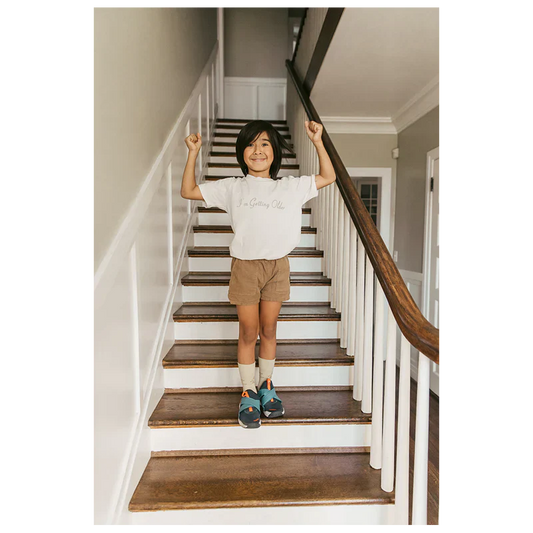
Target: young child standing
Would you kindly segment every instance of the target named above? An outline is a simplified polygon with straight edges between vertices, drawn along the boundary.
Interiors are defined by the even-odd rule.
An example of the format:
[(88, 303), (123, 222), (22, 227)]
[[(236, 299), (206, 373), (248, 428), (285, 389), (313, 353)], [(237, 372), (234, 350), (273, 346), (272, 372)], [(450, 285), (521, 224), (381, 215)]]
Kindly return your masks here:
[[(202, 143), (200, 134), (191, 134), (185, 140), (189, 153), (182, 181), (181, 196), (188, 199), (205, 201), (207, 207), (219, 207), (228, 213), (234, 237), (230, 245), (231, 273), (228, 294), (229, 302), (236, 305), (239, 321), (238, 366), (243, 389), (238, 416), (239, 424), (245, 428), (258, 428), (261, 424), (261, 408), (265, 416), (271, 418), (282, 416), (285, 412), (282, 401), (276, 393), (272, 380), (276, 354), (276, 338), (277, 322), (282, 303), (290, 299), (290, 268), (288, 254), (300, 243), (302, 205), (318, 194), (318, 189), (335, 182), (335, 173), (322, 141), (323, 126), (313, 121), (305, 121), (306, 132), (316, 148), (320, 165), (319, 175), (278, 177), (284, 153), (292, 151), (286, 141), (268, 121), (255, 120), (248, 123), (241, 129), (236, 142), (236, 157), (245, 177), (231, 177), (197, 185), (194, 173), (196, 159)], [(258, 389), (255, 383), (255, 347), (258, 335), (260, 336)]]

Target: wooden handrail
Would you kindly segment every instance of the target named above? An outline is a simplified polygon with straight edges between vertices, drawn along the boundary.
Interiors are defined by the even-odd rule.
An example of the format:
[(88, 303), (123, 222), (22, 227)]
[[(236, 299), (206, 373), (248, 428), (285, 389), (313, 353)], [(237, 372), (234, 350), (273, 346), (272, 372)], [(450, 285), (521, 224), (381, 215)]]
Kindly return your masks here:
[[(398, 325), (403, 334), (411, 344), (435, 363), (439, 364), (439, 330), (432, 325), (422, 314), (411, 295), (367, 209), (361, 199), (324, 126), (322, 136), (325, 148), (333, 164), (337, 177), (336, 182), (347, 209), (361, 239)], [(309, 119), (322, 124), (320, 117), (303, 88), (301, 81), (290, 60), (286, 60), (286, 66), (300, 99)]]
[(295, 47), (293, 54), (292, 61), (291, 59), (293, 66), (294, 64), (299, 45), (302, 34), (303, 28), (307, 14), (309, 8), (305, 8), (305, 10), (300, 22), (299, 30)]

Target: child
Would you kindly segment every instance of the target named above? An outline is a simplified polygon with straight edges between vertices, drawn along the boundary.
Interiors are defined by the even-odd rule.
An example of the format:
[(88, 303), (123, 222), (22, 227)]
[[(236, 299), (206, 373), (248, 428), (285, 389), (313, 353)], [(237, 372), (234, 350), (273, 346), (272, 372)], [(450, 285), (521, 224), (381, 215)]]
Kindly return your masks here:
[[(288, 144), (274, 127), (268, 121), (254, 120), (241, 129), (236, 142), (236, 157), (245, 177), (232, 177), (196, 185), (194, 173), (196, 158), (202, 143), (200, 134), (191, 134), (185, 140), (189, 154), (183, 177), (181, 196), (188, 199), (205, 201), (207, 207), (219, 207), (228, 213), (235, 236), (230, 244), (231, 272), (228, 294), (229, 301), (236, 306), (239, 320), (238, 365), (243, 391), (239, 407), (238, 420), (243, 428), (257, 428), (261, 426), (260, 413), (262, 407), (264, 415), (270, 418), (282, 416), (285, 411), (281, 400), (277, 394), (271, 379), (275, 362), (277, 320), (283, 302), (290, 299), (290, 268), (288, 254), (300, 243), (302, 205), (319, 194), (317, 190), (335, 181), (335, 173), (322, 141), (323, 125), (305, 120), (306, 132), (317, 150), (320, 164), (320, 175), (278, 177), (284, 152), (292, 152)], [(255, 383), (255, 347), (258, 333), (260, 337), (258, 390)]]

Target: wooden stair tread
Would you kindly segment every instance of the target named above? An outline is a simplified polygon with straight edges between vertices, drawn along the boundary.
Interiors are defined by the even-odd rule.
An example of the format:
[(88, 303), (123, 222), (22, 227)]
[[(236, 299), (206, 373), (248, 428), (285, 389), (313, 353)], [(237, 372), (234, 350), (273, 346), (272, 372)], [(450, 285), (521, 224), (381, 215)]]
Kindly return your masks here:
[[(150, 418), (149, 426), (153, 428), (164, 428), (210, 426), (238, 426), (237, 414), (243, 388), (232, 388), (223, 390), (205, 392), (200, 389), (185, 391), (165, 392)], [(361, 412), (361, 402), (353, 399), (353, 391), (346, 386), (343, 391), (332, 387), (294, 388), (276, 387), (276, 391), (282, 400), (285, 410), (284, 416), (272, 419), (262, 417), (261, 424), (274, 425), (299, 424), (367, 424), (371, 423), (371, 415)]]
[[(276, 367), (287, 366), (348, 366), (353, 364), (354, 358), (346, 355), (346, 348), (340, 348), (340, 339), (278, 339), (276, 349)], [(229, 340), (204, 340), (196, 341), (184, 340), (176, 341), (163, 360), (163, 368), (223, 367), (237, 367), (237, 352), (238, 338)], [(259, 355), (260, 338), (255, 345), (256, 360)]]
[[(199, 321), (203, 322), (222, 321), (238, 321), (238, 317), (236, 305), (226, 302), (185, 302), (173, 315), (174, 322), (184, 322)], [(340, 321), (341, 313), (330, 307), (330, 302), (283, 302), (280, 311), (277, 322), (282, 321), (307, 320), (312, 321)]]
[[(230, 257), (229, 246), (195, 246), (188, 250), (188, 257)], [(314, 247), (296, 247), (289, 253), (289, 257), (323, 257), (324, 253), (322, 250), (318, 250)]]
[(395, 495), (381, 490), (381, 471), (369, 467), (369, 453), (336, 448), (335, 453), (321, 449), (302, 451), (298, 449), (282, 453), (277, 450), (240, 450), (236, 453), (225, 454), (215, 451), (205, 454), (191, 454), (151, 457), (129, 504), (129, 511), (145, 511), (250, 507), (263, 507), (288, 505), (393, 504)]
[[(217, 132), (215, 129), (214, 136), (215, 137), (228, 137), (235, 138), (235, 140), (238, 136), (239, 130), (235, 130), (235, 132)], [(284, 131), (280, 132), (280, 136), (287, 139), (291, 137), (291, 135)]]
[[(190, 286), (229, 285), (231, 272), (196, 272), (187, 274), (180, 279), (182, 286)], [(289, 276), (291, 286), (295, 285), (313, 286), (322, 285), (331, 286), (331, 279), (321, 273), (309, 272), (291, 272)]]
[[(257, 119), (246, 119), (224, 118), (217, 118), (216, 123), (216, 124), (235, 123), (247, 123)], [(273, 124), (287, 124), (287, 120), (278, 119), (272, 120), (266, 119), (262, 119)]]
[[(202, 206), (198, 206), (198, 212), (219, 213), (226, 213), (226, 211), (220, 208), (216, 207), (210, 207), (210, 208)], [(311, 214), (311, 208), (309, 207), (302, 207), (302, 214)]]
[[(193, 232), (196, 233), (234, 233), (231, 225), (222, 225), (219, 224), (215, 225), (197, 225), (193, 226)], [(301, 226), (301, 234), (317, 234), (317, 228), (309, 226)]]

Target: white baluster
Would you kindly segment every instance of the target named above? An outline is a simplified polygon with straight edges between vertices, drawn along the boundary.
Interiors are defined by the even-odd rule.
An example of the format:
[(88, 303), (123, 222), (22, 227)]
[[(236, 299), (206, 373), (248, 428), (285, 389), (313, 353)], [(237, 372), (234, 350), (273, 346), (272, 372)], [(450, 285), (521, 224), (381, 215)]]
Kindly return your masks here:
[(348, 344), (348, 330), (350, 326), (348, 319), (348, 314), (349, 302), (347, 288), (349, 282), (350, 260), (350, 234), (349, 234), (351, 223), (351, 219), (345, 204), (343, 201), (344, 223), (344, 233), (343, 256), (344, 260), (343, 269), (343, 289), (344, 297), (342, 303), (342, 309), (341, 313), (342, 317), (342, 334), (341, 347), (346, 348)]
[(325, 190), (324, 203), (324, 227), (322, 247), (324, 253), (322, 263), (322, 270), (324, 275), (329, 277), (328, 274), (328, 255), (330, 235), (329, 234), (330, 217), (329, 215), (330, 211), (329, 208), (330, 202), (331, 188), (326, 186)]
[(336, 287), (337, 295), (335, 308), (338, 312), (342, 312), (342, 302), (344, 298), (343, 270), (344, 266), (343, 255), (344, 233), (344, 202), (339, 191), (338, 198), (337, 221), (338, 230), (337, 253), (337, 278)]
[(427, 495), (428, 461), (429, 421), (430, 385), (430, 360), (423, 354), (419, 352), (419, 359), (417, 389), (417, 396), (415, 446), (414, 467), (413, 500), (413, 506), (412, 521), (413, 525), (427, 525)]
[[(327, 187), (326, 208), (326, 230), (325, 237), (326, 235), (324, 255), (325, 259), (324, 264), (324, 275), (331, 279), (330, 256), (330, 252), (332, 233), (331, 215), (332, 211), (331, 206), (331, 198), (334, 193), (334, 187)], [(330, 286), (330, 302), (332, 298), (332, 283)]]
[(332, 235), (331, 264), (332, 291), (331, 306), (334, 310), (336, 308), (337, 284), (337, 261), (336, 261), (338, 245), (338, 226), (337, 222), (338, 216), (337, 217), (338, 201), (338, 189), (335, 188), (334, 191), (332, 207)]
[(408, 340), (401, 333), (400, 366), (399, 393), (398, 406), (398, 444), (396, 464), (396, 476), (395, 499), (397, 514), (397, 524), (408, 524), (409, 514), (409, 427), (410, 405), (410, 345)]
[(384, 310), (385, 297), (380, 283), (376, 279), (376, 313), (374, 351), (374, 360), (372, 422), (370, 461), (370, 466), (376, 469), (381, 468), (382, 460), (382, 442), (383, 436), (382, 429), (383, 387), (383, 336), (385, 315)]
[(365, 287), (364, 304), (364, 329), (363, 368), (363, 397), (361, 409), (363, 413), (370, 413), (372, 406), (372, 349), (373, 313), (374, 283), (374, 272), (368, 253), (366, 259)]
[(384, 400), (383, 441), (382, 473), (381, 478), (381, 489), (387, 492), (392, 492), (394, 489), (394, 461), (395, 439), (395, 423), (396, 367), (396, 348), (397, 326), (394, 316), (389, 305), (388, 312), (387, 337), (387, 349), (385, 375)]
[(357, 384), (354, 388), (354, 399), (361, 401), (363, 392), (363, 365), (364, 331), (364, 300), (365, 292), (364, 288), (365, 278), (365, 259), (366, 253), (361, 239), (358, 234), (358, 239), (357, 250), (358, 254), (357, 261), (357, 268), (356, 289), (357, 293), (356, 310), (356, 328), (355, 351), (355, 367), (356, 373), (354, 377), (354, 384)]
[(353, 223), (350, 218), (349, 232), (350, 246), (350, 260), (349, 279), (348, 298), (347, 298), (349, 306), (348, 317), (348, 344), (346, 354), (350, 356), (355, 356), (356, 322), (356, 283), (357, 261), (357, 232)]

